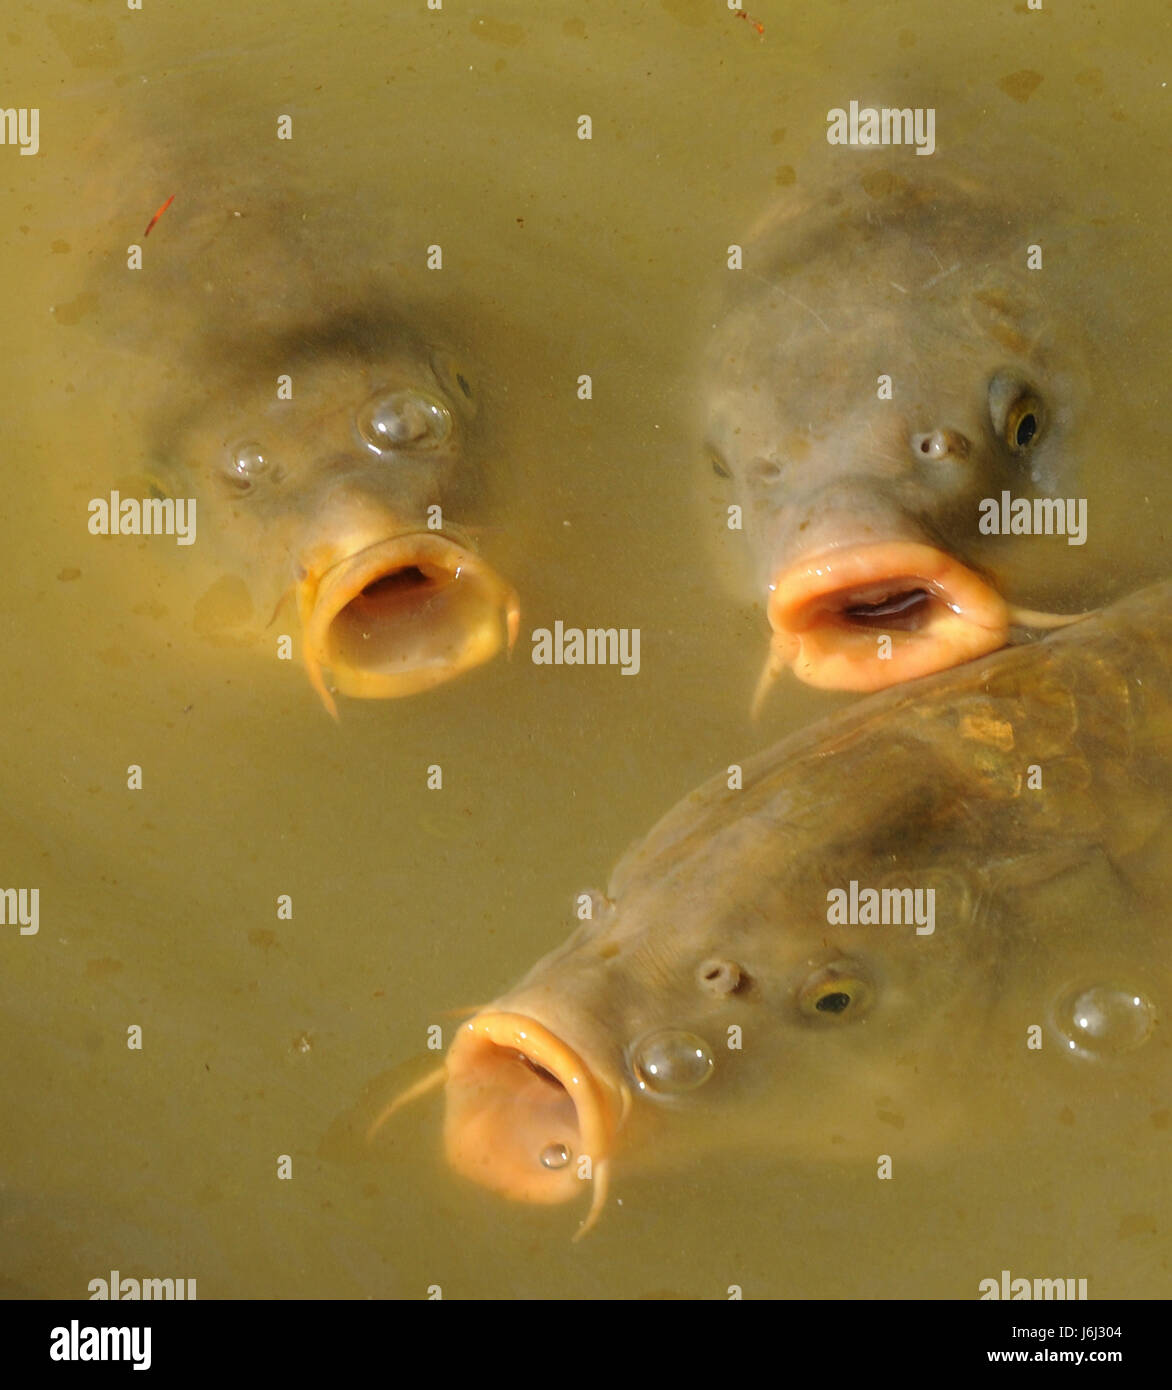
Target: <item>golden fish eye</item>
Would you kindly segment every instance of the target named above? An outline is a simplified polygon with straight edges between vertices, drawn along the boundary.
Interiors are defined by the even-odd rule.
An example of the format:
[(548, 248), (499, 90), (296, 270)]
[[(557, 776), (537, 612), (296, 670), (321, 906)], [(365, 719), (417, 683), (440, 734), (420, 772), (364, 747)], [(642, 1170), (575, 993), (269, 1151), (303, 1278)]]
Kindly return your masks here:
[(826, 967), (816, 972), (803, 984), (798, 995), (799, 1008), (806, 1017), (834, 1019), (854, 1019), (865, 1013), (873, 998), (873, 990), (868, 982), (848, 969), (837, 967)]
[(1045, 425), (1045, 409), (1039, 393), (1011, 370), (995, 373), (988, 386), (988, 407), (993, 428), (1009, 450), (1016, 454), (1024, 454), (1041, 439)]
[(1041, 404), (1035, 396), (1026, 393), (1011, 406), (1006, 419), (1005, 434), (1005, 442), (1012, 451), (1019, 453), (1024, 452), (1036, 442), (1041, 432), (1042, 424)]

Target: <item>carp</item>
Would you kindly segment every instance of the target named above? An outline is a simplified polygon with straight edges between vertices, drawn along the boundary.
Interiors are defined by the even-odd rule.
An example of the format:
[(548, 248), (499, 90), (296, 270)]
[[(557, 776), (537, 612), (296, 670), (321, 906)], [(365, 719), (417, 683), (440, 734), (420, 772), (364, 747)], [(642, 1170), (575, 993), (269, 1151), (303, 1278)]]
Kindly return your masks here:
[[(766, 595), (772, 643), (754, 706), (784, 668), (816, 687), (871, 691), (988, 653), (1008, 642), (1012, 628), (1059, 626), (1066, 618), (1011, 605), (981, 560), (991, 503), (1030, 506), (1035, 494), (1073, 487), (1072, 459), (1086, 373), (1069, 324), (1046, 298), (1046, 278), (1026, 264), (1035, 233), (1009, 198), (990, 198), (975, 178), (902, 166), (898, 173), (856, 155), (853, 175), (820, 196), (793, 197), (770, 209), (746, 239), (745, 264), (734, 299), (711, 338), (705, 365), (707, 452), (718, 475), (731, 479), (759, 594)], [(1067, 514), (1063, 496), (1046, 513)]]
[[(392, 248), (415, 248), (408, 223), (361, 228), (335, 216), (325, 191), (303, 182), (264, 141), (214, 165), (216, 178), (205, 176), (210, 152), (181, 135), (151, 143), (142, 166), (126, 168), (116, 221), (88, 230), (93, 265), (85, 291), (59, 323), (81, 324), (102, 348), (91, 353), (114, 399), (130, 388), (142, 455), (129, 463), (147, 500), (199, 512), (197, 551), (243, 596), (236, 607), (248, 615), (235, 626), (262, 627), (292, 595), (300, 620), (302, 654), (310, 682), (336, 717), (335, 692), (357, 699), (397, 697), (428, 690), (512, 647), (519, 626), (518, 594), (477, 549), (496, 470), (487, 466), (480, 383), (464, 326), (474, 314), (468, 303), (424, 302)], [(145, 227), (139, 219), (164, 188), (176, 189)], [(107, 155), (127, 144), (116, 127), (97, 147)]]
[(612, 1164), (742, 1142), (794, 1157), (858, 1160), (899, 1145), (902, 1154), (967, 1140), (974, 1105), (1006, 1124), (1071, 1085), (1103, 1096), (1152, 1087), (1147, 1065), (1168, 1069), (1168, 1042), (1154, 1027), (1172, 988), (1167, 950), (1152, 951), (1164, 923), (1172, 762), (1172, 584), (1163, 583), (1037, 641), (869, 697), (717, 777), (685, 799), (622, 859), (588, 921), (523, 979), (460, 1026), (443, 1067), (399, 1100), (445, 1086), (444, 1146), (452, 1169), (512, 1199), (561, 1203), (595, 1184), (587, 1227), (602, 1209)]
[[(467, 369), (451, 354), (394, 320), (365, 314), (334, 317), (284, 335), (251, 357), (249, 377), (184, 417), (170, 412), (154, 431), (152, 484), (166, 496), (193, 490), (237, 568), (246, 567), (261, 595), (295, 591), (306, 670), (329, 713), (337, 715), (332, 689), (352, 698), (388, 698), (423, 692), (513, 647), (520, 619), (517, 593), (480, 555), (459, 518), (474, 510), (479, 482), (467, 446), (477, 403)], [(283, 373), (295, 384), (292, 398), (281, 399), (272, 386)]]

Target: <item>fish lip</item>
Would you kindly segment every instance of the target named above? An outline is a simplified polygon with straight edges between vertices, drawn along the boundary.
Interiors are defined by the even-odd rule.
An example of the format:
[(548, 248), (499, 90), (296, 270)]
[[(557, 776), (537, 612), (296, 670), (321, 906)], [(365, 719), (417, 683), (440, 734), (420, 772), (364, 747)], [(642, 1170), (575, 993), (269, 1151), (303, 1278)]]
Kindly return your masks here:
[[(407, 532), (377, 541), (329, 566), (319, 575), (306, 575), (299, 590), (305, 657), (311, 680), (333, 713), (333, 703), (325, 689), (320, 671), (329, 669), (338, 692), (357, 698), (392, 698), (426, 691), (492, 658), (506, 642), (511, 650), (520, 623), (517, 592), (474, 552), (442, 533)], [(364, 621), (362, 598), (370, 597), (365, 619), (382, 629), (367, 661), (356, 660), (356, 633)], [(366, 592), (383, 580), (401, 579), (402, 587), (385, 593), (383, 599)], [(405, 639), (402, 653), (396, 652), (392, 635), (397, 626)], [(348, 631), (347, 610), (355, 630)]]
[[(612, 1080), (561, 1037), (532, 1016), (489, 1007), (462, 1025), (447, 1055), (444, 1141), (447, 1160), (456, 1172), (511, 1199), (544, 1204), (562, 1203), (582, 1193), (578, 1163), (589, 1155), (596, 1187), (587, 1226), (593, 1222), (604, 1196), (606, 1169), (617, 1132), (631, 1102), (626, 1086)], [(549, 1170), (540, 1163), (540, 1155), (547, 1144), (565, 1143), (571, 1155), (563, 1168)]]
[[(1011, 613), (1003, 597), (979, 575), (950, 553), (921, 542), (887, 541), (828, 550), (793, 565), (776, 577), (768, 603), (775, 665), (790, 665), (802, 680), (819, 688), (874, 691), (996, 651), (1008, 641)], [(858, 611), (889, 597), (909, 600), (911, 624), (902, 618), (889, 624)], [(889, 656), (881, 657), (878, 636), (891, 637)]]

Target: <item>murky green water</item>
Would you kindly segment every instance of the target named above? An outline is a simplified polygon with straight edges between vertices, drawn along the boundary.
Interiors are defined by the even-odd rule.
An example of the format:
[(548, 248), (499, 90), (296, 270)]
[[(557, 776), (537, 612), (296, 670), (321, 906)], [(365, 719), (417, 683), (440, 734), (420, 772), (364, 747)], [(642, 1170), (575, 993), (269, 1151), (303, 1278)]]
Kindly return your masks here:
[[(1156, 5), (991, 13), (984, 4), (759, 5), (764, 38), (720, 3), (459, 5), (432, 14), (423, 4), (118, 10), (85, 2), (19, 10), (3, 26), (1, 105), (40, 107), (39, 155), (3, 148), (3, 280), (7, 312), (4, 546), (3, 884), (40, 886), (40, 933), (0, 928), (0, 1038), (6, 1078), (0, 1148), (0, 1270), (7, 1292), (80, 1297), (105, 1272), (197, 1278), (200, 1297), (511, 1296), (770, 1296), (975, 1296), (978, 1279), (1001, 1272), (1090, 1278), (1092, 1296), (1151, 1296), (1167, 1289), (1169, 1135), (1166, 1049), (1142, 1062), (1117, 1109), (1056, 1094), (1053, 1123), (974, 1157), (947, 1145), (879, 1185), (873, 1171), (710, 1149), (660, 1171), (616, 1170), (613, 1205), (590, 1240), (569, 1246), (578, 1212), (514, 1206), (452, 1180), (439, 1153), (439, 1101), (422, 1101), (365, 1160), (326, 1139), (368, 1086), (387, 1096), (427, 1068), (426, 1029), (496, 994), (570, 931), (573, 895), (603, 882), (623, 849), (704, 776), (849, 699), (786, 685), (756, 726), (747, 712), (767, 633), (750, 595), (730, 596), (703, 533), (715, 504), (697, 496), (699, 349), (721, 301), (725, 252), (774, 196), (830, 177), (825, 111), (854, 99), (882, 103), (885, 80), (938, 109), (938, 140), (994, 149), (1002, 197), (1046, 202), (1061, 187), (1085, 213), (1069, 243), (1095, 254), (1053, 268), (1093, 306), (1070, 323), (1086, 340), (1092, 400), (1082, 439), (1093, 540), (1081, 552), (1032, 550), (1013, 576), (1027, 601), (1098, 602), (1168, 570), (1162, 338), (1167, 301), (1162, 67), (1168, 19)], [(144, 466), (149, 424), (209, 397), (205, 333), (278, 314), (279, 306), (206, 304), (193, 283), (143, 312), (139, 287), (120, 300), (107, 269), (169, 194), (177, 200), (150, 237), (152, 255), (185, 204), (227, 203), (259, 182), (322, 270), (298, 280), (306, 316), (326, 313), (348, 282), (456, 315), (480, 367), (484, 415), (476, 451), (493, 495), (481, 543), (522, 594), (518, 653), (415, 700), (346, 703), (335, 727), (295, 665), (205, 619), (224, 577), (245, 568), (208, 547), (88, 535), (86, 504)], [(555, 620), (643, 630), (642, 672), (532, 665), (528, 633)], [(276, 116), (293, 113), (294, 142), (274, 155)], [(425, 270), (423, 247), (444, 244), (443, 273)], [(581, 372), (593, 376), (594, 400), (575, 397)], [(293, 919), (277, 921), (277, 895), (292, 895)], [(580, 114), (593, 115), (593, 140), (575, 138)], [(128, 765), (142, 765), (143, 790), (127, 791)]]

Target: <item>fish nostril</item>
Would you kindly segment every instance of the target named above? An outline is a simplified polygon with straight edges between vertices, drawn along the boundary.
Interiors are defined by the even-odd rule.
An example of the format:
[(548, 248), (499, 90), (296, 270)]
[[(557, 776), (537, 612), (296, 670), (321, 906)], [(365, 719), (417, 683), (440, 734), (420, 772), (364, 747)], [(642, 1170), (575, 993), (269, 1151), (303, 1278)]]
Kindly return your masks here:
[(697, 978), (701, 988), (717, 996), (722, 996), (738, 992), (747, 982), (747, 978), (739, 965), (732, 961), (722, 958), (712, 958), (702, 962), (697, 971)]
[(780, 464), (774, 460), (760, 459), (753, 464), (748, 471), (748, 479), (751, 484), (757, 484), (763, 486), (769, 486), (778, 480), (783, 472)]
[(912, 439), (912, 449), (922, 457), (935, 461), (951, 458), (960, 459), (967, 456), (969, 447), (965, 436), (952, 429), (938, 429), (914, 435)]

